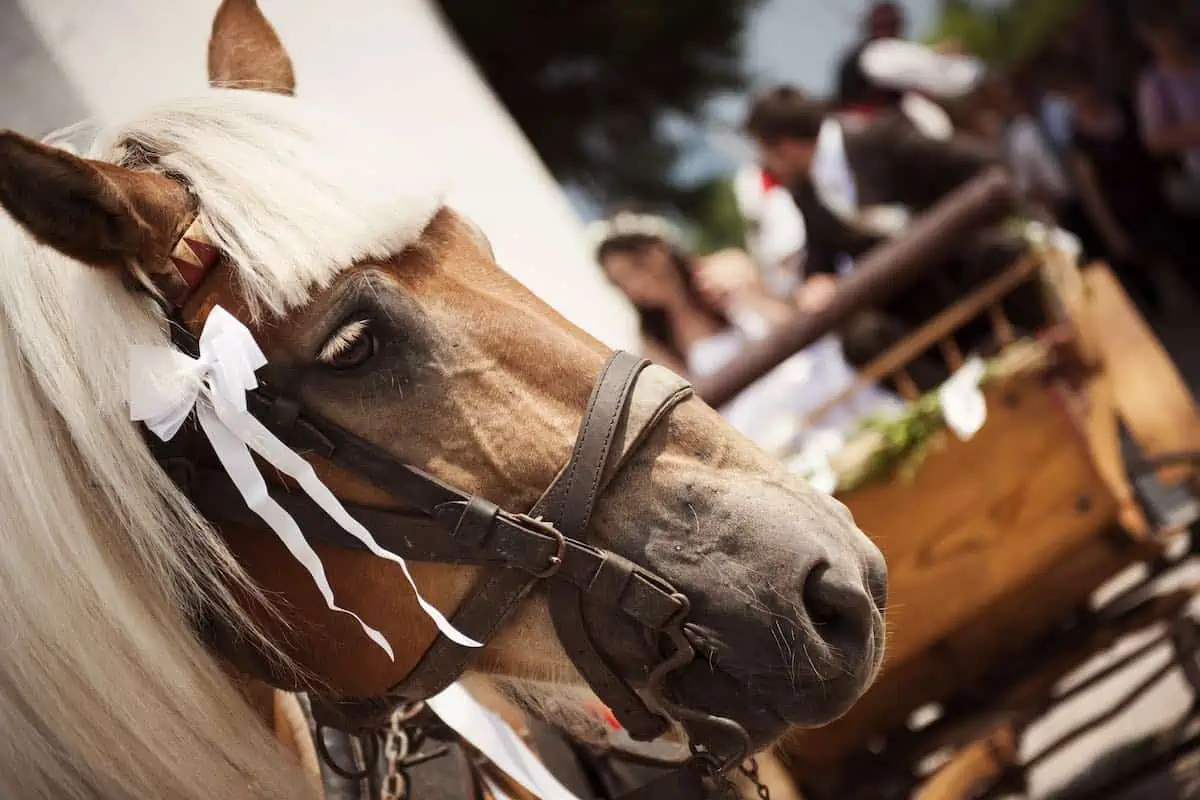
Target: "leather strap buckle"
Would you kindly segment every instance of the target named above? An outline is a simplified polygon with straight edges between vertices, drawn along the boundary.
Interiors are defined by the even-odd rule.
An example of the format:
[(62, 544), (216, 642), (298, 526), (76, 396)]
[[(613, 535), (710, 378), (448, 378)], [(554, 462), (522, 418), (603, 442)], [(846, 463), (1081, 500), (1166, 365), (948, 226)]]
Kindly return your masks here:
[(554, 525), (539, 517), (534, 517), (524, 514), (516, 514), (512, 517), (524, 526), (531, 527), (542, 533), (552, 536), (556, 539), (557, 544), (555, 553), (549, 557), (546, 569), (531, 574), (538, 579), (547, 579), (557, 574), (563, 565), (566, 552), (566, 537)]

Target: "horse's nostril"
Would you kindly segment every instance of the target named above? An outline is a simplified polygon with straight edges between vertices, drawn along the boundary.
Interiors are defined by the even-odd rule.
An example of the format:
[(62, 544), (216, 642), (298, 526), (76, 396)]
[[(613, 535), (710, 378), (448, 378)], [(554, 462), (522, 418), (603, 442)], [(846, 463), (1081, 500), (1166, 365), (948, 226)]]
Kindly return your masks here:
[(821, 562), (812, 568), (808, 574), (802, 589), (802, 600), (810, 618), (816, 625), (824, 625), (836, 622), (839, 615), (835, 600), (825, 586), (827, 576), (829, 569), (829, 563)]
[(851, 581), (850, 576), (841, 574), (826, 562), (820, 562), (808, 572), (802, 590), (802, 598), (805, 608), (819, 636), (847, 657), (853, 658), (866, 647), (872, 622), (874, 601), (868, 595), (857, 573)]

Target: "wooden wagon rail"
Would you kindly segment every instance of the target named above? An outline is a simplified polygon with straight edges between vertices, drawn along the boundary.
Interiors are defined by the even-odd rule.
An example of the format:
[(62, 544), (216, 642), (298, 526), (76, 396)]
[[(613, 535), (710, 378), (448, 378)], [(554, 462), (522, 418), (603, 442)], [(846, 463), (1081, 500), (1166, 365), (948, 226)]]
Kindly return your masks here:
[(917, 278), (943, 265), (981, 229), (1004, 219), (1016, 208), (1015, 190), (1006, 172), (997, 169), (983, 174), (965, 184), (916, 220), (905, 234), (890, 240), (871, 250), (840, 283), (839, 288), (829, 307), (815, 314), (800, 314), (766, 338), (752, 344), (725, 369), (695, 381), (695, 392), (713, 407), (720, 407), (792, 356), (836, 329), (857, 313), (889, 298)]
[[(1014, 341), (1013, 329), (999, 303), (1019, 286), (1035, 277), (1042, 260), (1036, 255), (1028, 253), (1016, 263), (969, 295), (956, 302), (918, 330), (885, 352), (861, 370), (852, 385), (823, 403), (807, 415), (806, 422), (814, 423), (859, 391), (884, 379), (903, 373), (907, 364), (936, 345), (940, 345), (951, 372), (961, 366), (964, 360), (951, 336), (964, 325), (986, 311), (992, 324), (994, 341), (1001, 347)], [(897, 381), (906, 399), (913, 401), (918, 393), (911, 379)], [(904, 390), (905, 385), (912, 387)]]

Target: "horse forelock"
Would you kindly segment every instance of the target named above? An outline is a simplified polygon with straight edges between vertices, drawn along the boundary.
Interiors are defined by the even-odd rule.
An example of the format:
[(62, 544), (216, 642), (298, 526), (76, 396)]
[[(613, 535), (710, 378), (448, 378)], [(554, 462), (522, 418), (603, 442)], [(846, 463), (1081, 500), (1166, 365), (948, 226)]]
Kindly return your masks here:
[(443, 202), (443, 176), (421, 155), (391, 135), (347, 121), (320, 108), (288, 97), (257, 92), (217, 89), (153, 107), (131, 122), (114, 127), (96, 139), (92, 156), (127, 166), (159, 170), (183, 181), (197, 198), (202, 227), (232, 264), (249, 310), (257, 317), (263, 312), (281, 315), (300, 306), (350, 265), (367, 260), (385, 260), (415, 243)]

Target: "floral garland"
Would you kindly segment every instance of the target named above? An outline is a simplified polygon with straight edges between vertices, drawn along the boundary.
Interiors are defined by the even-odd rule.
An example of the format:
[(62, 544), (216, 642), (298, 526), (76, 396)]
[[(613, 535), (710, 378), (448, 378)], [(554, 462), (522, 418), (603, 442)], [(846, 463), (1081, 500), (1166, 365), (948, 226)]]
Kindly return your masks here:
[[(947, 432), (941, 397), (937, 390), (931, 390), (913, 401), (899, 414), (867, 418), (841, 450), (831, 456), (829, 461), (836, 478), (836, 492), (842, 494), (896, 477), (909, 482), (928, 456), (945, 445)], [(1047, 343), (1031, 339), (1023, 339), (1009, 345), (998, 355), (985, 361), (980, 387), (1003, 382), (1016, 376), (1041, 372), (1049, 365), (1052, 357), (1051, 348)], [(802, 469), (797, 473), (810, 480), (815, 476)]]

